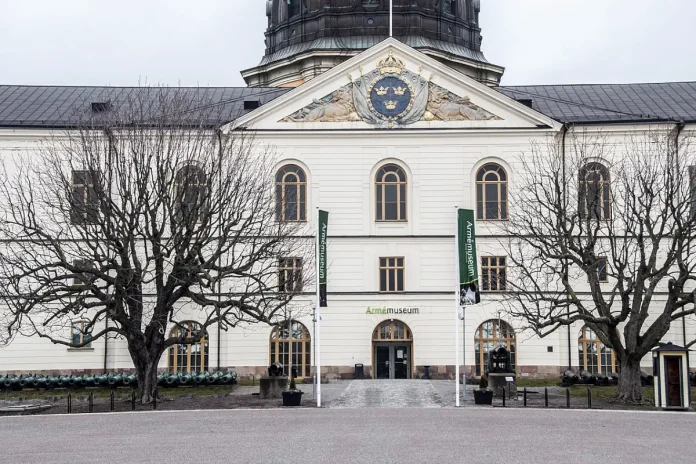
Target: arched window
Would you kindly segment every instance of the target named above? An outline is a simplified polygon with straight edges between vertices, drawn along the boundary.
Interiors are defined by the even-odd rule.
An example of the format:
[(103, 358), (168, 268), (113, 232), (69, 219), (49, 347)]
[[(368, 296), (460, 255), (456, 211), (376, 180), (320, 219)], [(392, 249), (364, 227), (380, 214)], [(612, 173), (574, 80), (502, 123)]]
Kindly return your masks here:
[(616, 372), (616, 364), (615, 355), (612, 349), (607, 347), (600, 341), (595, 333), (588, 327), (584, 327), (581, 331), (578, 339), (579, 359), (579, 365), (582, 369), (594, 374), (600, 373), (609, 374)]
[(170, 334), (171, 337), (183, 337), (184, 343), (171, 346), (169, 349), (169, 370), (172, 372), (203, 372), (208, 370), (209, 341), (207, 332), (203, 333), (202, 337), (198, 342), (193, 339), (201, 334), (201, 325), (192, 321), (187, 321), (179, 324), (173, 328)]
[(611, 219), (610, 176), (609, 170), (601, 164), (596, 163), (589, 163), (580, 170), (579, 177), (579, 210), (581, 218), (602, 219), (606, 220)]
[(279, 170), (276, 175), (276, 217), (278, 221), (285, 222), (303, 222), (307, 220), (307, 206), (306, 202), (307, 188), (306, 175), (302, 168), (296, 165), (286, 165)]
[(297, 321), (292, 321), (292, 334), (289, 333), (288, 323), (285, 322), (275, 326), (272, 330), (270, 340), (270, 363), (278, 363), (282, 364), (284, 370), (284, 374), (288, 375), (290, 348), (290, 343), (292, 343), (292, 367), (296, 370), (298, 377), (310, 377), (312, 364), (311, 359), (311, 339), (308, 330), (304, 325)]
[(476, 183), (477, 187), (477, 214), (479, 220), (506, 220), (508, 217), (508, 190), (507, 175), (502, 166), (494, 163), (488, 163), (479, 169), (477, 173)]
[(404, 322), (393, 320), (387, 320), (379, 324), (373, 331), (373, 342), (388, 342), (393, 341), (404, 342), (413, 341), (412, 331)]
[(487, 373), (489, 356), (490, 352), (499, 345), (503, 346), (510, 352), (511, 358), (511, 365), (514, 370), (516, 366), (516, 338), (512, 327), (504, 321), (496, 320), (489, 320), (480, 325), (475, 332), (475, 362), (476, 376), (480, 376)]
[(197, 165), (189, 165), (182, 168), (177, 172), (175, 182), (175, 191), (177, 207), (179, 208), (178, 215), (186, 222), (190, 221), (194, 222), (198, 221), (204, 214), (208, 199), (208, 194), (207, 177), (205, 171)]
[(402, 222), (407, 220), (407, 177), (403, 169), (396, 165), (392, 164), (388, 164), (379, 169), (376, 176), (376, 221), (400, 221)]

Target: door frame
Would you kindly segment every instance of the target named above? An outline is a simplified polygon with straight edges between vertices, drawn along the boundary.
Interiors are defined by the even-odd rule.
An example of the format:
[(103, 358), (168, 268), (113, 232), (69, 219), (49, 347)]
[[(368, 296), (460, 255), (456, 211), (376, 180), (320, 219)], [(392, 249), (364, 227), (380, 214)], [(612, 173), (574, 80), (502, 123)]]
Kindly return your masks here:
[[(684, 408), (684, 404), (683, 377), (684, 371), (683, 360), (682, 356), (676, 356), (664, 355), (664, 382), (666, 390), (665, 393), (665, 398), (666, 404), (664, 405), (668, 408)], [(673, 406), (669, 405), (669, 378), (668, 361), (673, 359), (678, 362), (678, 369), (680, 404), (679, 406)]]
[[(391, 318), (384, 320), (377, 324), (373, 330), (371, 340), (371, 375), (372, 379), (376, 379), (376, 375), (375, 356), (376, 352), (375, 345), (380, 344), (393, 345), (397, 344), (408, 345), (410, 352), (410, 358), (408, 367), (409, 379), (413, 379), (415, 375), (415, 365), (414, 361), (415, 357), (415, 346), (413, 333), (408, 325), (400, 320)], [(384, 338), (380, 328), (389, 327), (388, 335)], [(391, 363), (393, 349), (390, 347), (390, 361)], [(397, 331), (400, 336), (397, 337)], [(392, 374), (390, 373), (390, 379)]]
[(372, 379), (377, 380), (376, 352), (378, 347), (389, 347), (389, 380), (395, 380), (395, 370), (396, 348), (399, 346), (403, 346), (407, 348), (407, 355), (409, 356), (407, 370), (407, 379), (413, 379), (413, 341), (373, 341), (372, 346)]

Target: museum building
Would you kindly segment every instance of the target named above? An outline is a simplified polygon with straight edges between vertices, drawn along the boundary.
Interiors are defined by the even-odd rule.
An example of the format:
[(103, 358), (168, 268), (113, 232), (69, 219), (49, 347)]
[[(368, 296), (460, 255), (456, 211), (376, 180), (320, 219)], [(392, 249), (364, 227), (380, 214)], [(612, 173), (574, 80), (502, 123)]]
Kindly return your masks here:
[[(507, 317), (500, 299), (506, 290), (508, 262), (500, 244), (508, 214), (508, 196), (520, 180), (519, 159), (536, 142), (550, 139), (571, 128), (600, 133), (620, 144), (627, 134), (644, 132), (657, 125), (681, 125), (685, 134), (696, 129), (696, 83), (601, 85), (499, 86), (505, 68), (489, 63), (481, 51), (480, 0), (448, 0), (394, 1), (394, 37), (389, 38), (388, 0), (275, 0), (267, 2), (266, 54), (258, 66), (242, 71), (247, 88), (182, 89), (218, 100), (236, 117), (218, 122), (223, 131), (252, 130), (258, 142), (274, 148), (279, 158), (273, 187), (279, 192), (279, 220), (306, 223), (309, 230), (316, 229), (315, 208), (330, 211), (328, 287), (328, 307), (322, 310), (321, 332), (322, 374), (331, 378), (353, 378), (357, 365), (362, 365), (366, 376), (376, 378), (420, 378), (428, 367), (430, 378), (454, 378), (455, 206), (476, 212), (481, 304), (466, 308), (464, 322), (465, 373), (478, 377), (485, 369), (489, 350), (501, 343), (510, 350), (513, 364), (519, 376), (553, 377), (568, 369), (607, 373), (616, 372), (616, 357), (589, 328), (578, 325), (562, 329), (542, 339), (520, 329), (519, 323)], [(313, 284), (308, 283), (294, 303), (298, 310), (291, 329), (255, 325), (211, 331), (198, 343), (176, 345), (162, 359), (160, 369), (179, 371), (234, 369), (242, 376), (260, 375), (271, 362), (287, 365), (290, 345), (299, 376), (310, 377), (314, 360)], [(72, 125), (68, 116), (76, 105), (95, 111), (94, 103), (117, 101), (133, 89), (112, 87), (0, 86), (0, 155), (4, 158)], [(18, 336), (0, 351), (0, 372), (91, 372), (131, 370), (132, 363), (123, 339), (96, 339), (87, 348), (67, 349), (33, 337)], [(675, 321), (666, 340), (681, 345), (696, 337), (696, 320)], [(279, 273), (298, 274), (314, 264), (290, 257), (279, 262)], [(190, 319), (177, 330), (196, 330), (196, 309), (186, 308)], [(76, 319), (71, 336), (80, 342), (87, 336)], [(610, 164), (596, 161), (605, 180), (612, 175)]]

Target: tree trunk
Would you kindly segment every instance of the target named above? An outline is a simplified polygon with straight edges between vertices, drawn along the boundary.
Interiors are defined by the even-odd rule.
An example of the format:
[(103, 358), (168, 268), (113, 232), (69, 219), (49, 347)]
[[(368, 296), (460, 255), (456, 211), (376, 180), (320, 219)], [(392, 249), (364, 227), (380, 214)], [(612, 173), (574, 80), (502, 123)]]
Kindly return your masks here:
[(157, 383), (158, 365), (164, 350), (164, 345), (163, 340), (151, 340), (149, 350), (139, 339), (137, 342), (129, 344), (129, 349), (134, 366), (135, 366), (141, 404), (150, 404), (157, 393), (158, 386)]
[(617, 391), (617, 398), (622, 401), (628, 403), (641, 403), (643, 399), (641, 376), (640, 361), (627, 357), (628, 358), (619, 360), (619, 377)]

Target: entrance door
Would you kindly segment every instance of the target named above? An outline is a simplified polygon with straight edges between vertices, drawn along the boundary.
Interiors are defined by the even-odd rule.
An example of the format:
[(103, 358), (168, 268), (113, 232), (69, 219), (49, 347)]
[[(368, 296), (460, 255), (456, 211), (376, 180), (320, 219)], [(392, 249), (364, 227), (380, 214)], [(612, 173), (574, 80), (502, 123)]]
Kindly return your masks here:
[(410, 378), (410, 345), (395, 345), (391, 347), (394, 357), (394, 379), (406, 379)]
[(376, 345), (375, 347), (376, 379), (391, 379), (391, 367), (390, 346), (386, 345)]
[(666, 379), (667, 387), (667, 407), (683, 407), (682, 401), (681, 380), (682, 376), (681, 369), (681, 358), (673, 356), (665, 356)]
[(390, 343), (388, 344), (375, 344), (374, 348), (375, 370), (375, 379), (407, 379), (411, 378), (411, 348), (410, 344), (402, 344)]

